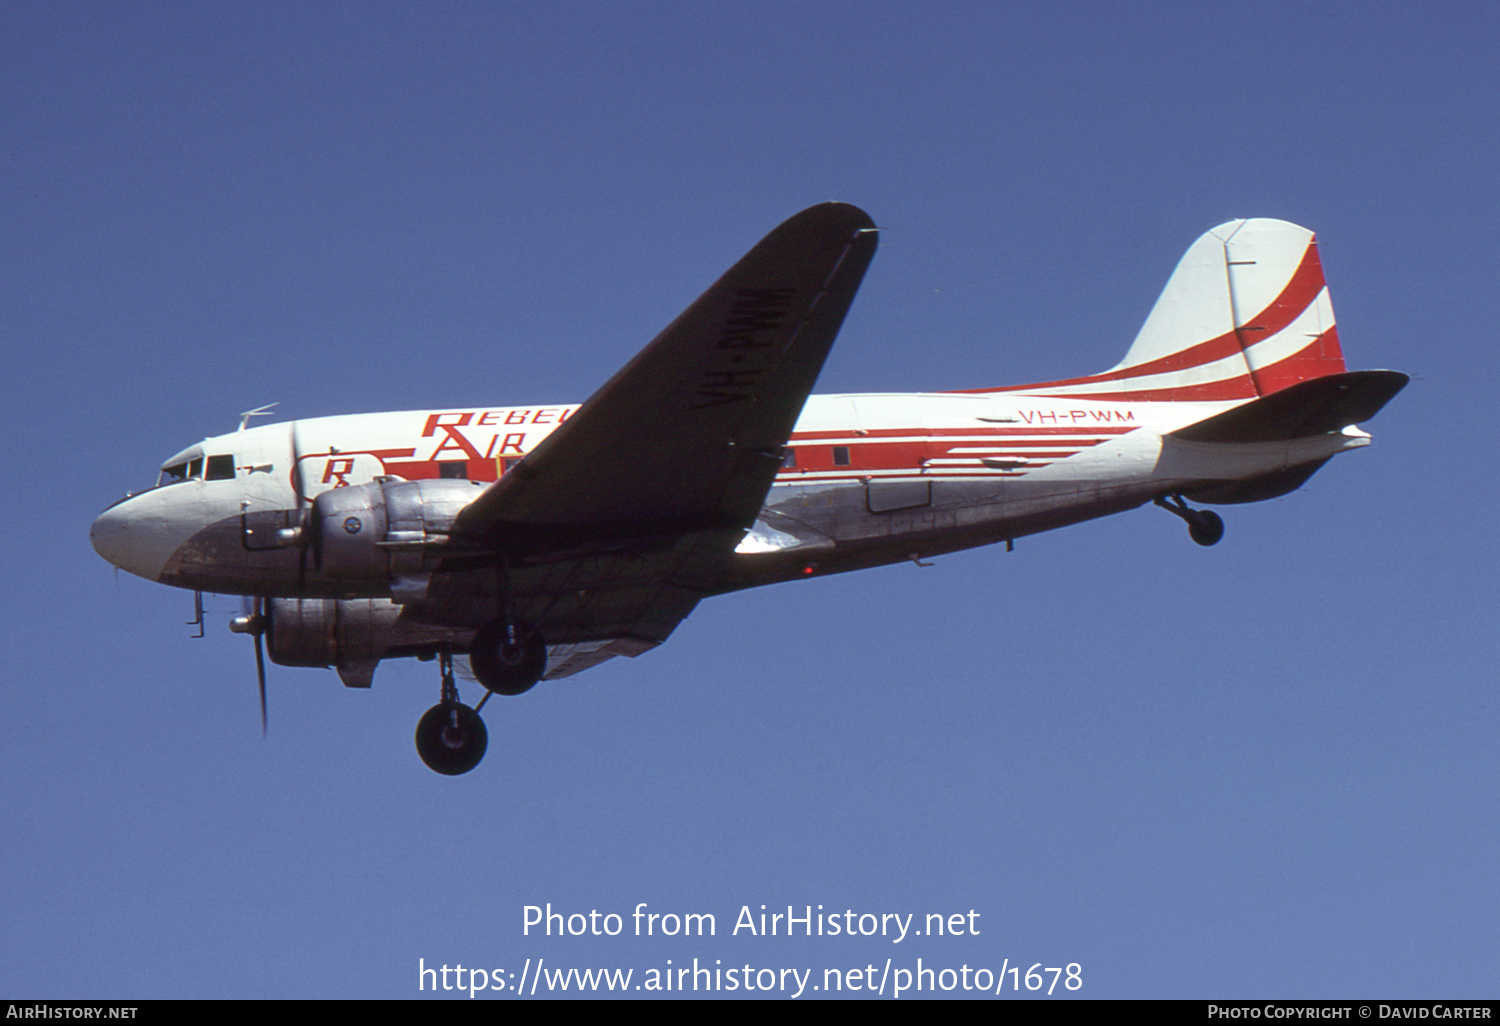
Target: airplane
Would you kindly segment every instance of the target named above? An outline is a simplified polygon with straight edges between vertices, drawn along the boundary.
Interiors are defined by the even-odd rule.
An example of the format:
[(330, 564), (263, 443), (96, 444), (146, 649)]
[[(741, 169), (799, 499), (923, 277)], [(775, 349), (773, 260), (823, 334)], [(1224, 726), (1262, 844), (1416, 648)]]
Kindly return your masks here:
[[(1220, 516), (1188, 503), (1233, 504), (1267, 500), (1295, 490), (1333, 456), (1371, 442), (1357, 425), (1373, 417), (1409, 380), (1393, 370), (1346, 371), (1314, 233), (1283, 220), (1235, 219), (1204, 233), (1185, 254), (1121, 363), (1098, 374), (1026, 385), (914, 394), (810, 395), (876, 248), (878, 229), (855, 205), (825, 202), (781, 223), (582, 405), (476, 407), (330, 417), (248, 426), (265, 408), (242, 414), (238, 431), (205, 439), (163, 461), (155, 486), (110, 505), (91, 525), (92, 546), (119, 569), (196, 593), (201, 634), (202, 592), (245, 596), (246, 610), (229, 625), (254, 640), (264, 731), (266, 711), (265, 647), (281, 666), (334, 667), (345, 686), (368, 688), (380, 660), (407, 656), (439, 661), (440, 701), (421, 717), (415, 739), (422, 762), (443, 775), (468, 773), (486, 753), (485, 701), (659, 646), (702, 599), (724, 592), (907, 561), (1014, 539), (1153, 503), (1186, 521), (1193, 542), (1213, 546), (1225, 532)], [(454, 659), (465, 657), (485, 696), (472, 708), (459, 699)]]

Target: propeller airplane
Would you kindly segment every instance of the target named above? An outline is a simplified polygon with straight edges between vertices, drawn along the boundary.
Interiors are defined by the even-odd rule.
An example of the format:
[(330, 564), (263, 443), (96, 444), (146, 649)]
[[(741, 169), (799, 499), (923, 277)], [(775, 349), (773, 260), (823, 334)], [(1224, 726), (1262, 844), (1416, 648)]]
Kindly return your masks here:
[[(101, 556), (133, 575), (199, 592), (244, 596), (247, 608), (230, 629), (253, 637), (265, 727), (265, 650), (280, 666), (335, 667), (345, 686), (367, 688), (381, 659), (411, 656), (439, 661), (441, 700), (421, 717), (415, 741), (422, 761), (441, 774), (463, 774), (479, 763), (489, 742), (479, 711), (492, 694), (513, 695), (619, 656), (635, 657), (662, 643), (703, 598), (739, 589), (901, 562), (1013, 539), (1154, 503), (1185, 521), (1194, 542), (1213, 546), (1225, 532), (1219, 515), (1188, 503), (1235, 504), (1271, 499), (1296, 489), (1334, 455), (1370, 444), (1361, 429), (1409, 380), (1397, 371), (1346, 371), (1313, 233), (1282, 220), (1238, 219), (1209, 230), (1187, 251), (1121, 364), (1099, 374), (1035, 384), (919, 394), (810, 395), (877, 245), (876, 225), (856, 206), (826, 202), (779, 225), (586, 401), (576, 405), (449, 409), (330, 417), (248, 426), (266, 407), (242, 415), (239, 430), (192, 445), (163, 462), (155, 487), (120, 499), (94, 520), (90, 539)], [(461, 703), (453, 665), (463, 655), (486, 694), (475, 708)]]

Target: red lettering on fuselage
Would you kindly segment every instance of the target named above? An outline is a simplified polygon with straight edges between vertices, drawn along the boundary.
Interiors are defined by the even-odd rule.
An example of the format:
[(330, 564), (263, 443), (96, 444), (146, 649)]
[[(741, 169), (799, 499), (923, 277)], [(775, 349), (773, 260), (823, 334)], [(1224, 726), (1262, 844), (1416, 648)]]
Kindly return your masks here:
[(321, 479), (322, 484), (332, 484), (333, 488), (349, 487), (349, 483), (346, 479), (347, 475), (353, 472), (355, 464), (354, 458), (346, 457), (329, 458), (326, 464), (324, 473)]
[[(486, 460), (509, 454), (516, 455), (524, 455), (523, 447), (526, 435), (524, 432), (506, 434), (502, 442), (500, 434), (493, 435), (485, 455)], [(498, 453), (495, 449), (498, 442), (499, 448)]]
[(439, 426), (446, 428), (450, 426), (443, 418), (456, 417), (457, 419), (451, 426), (463, 427), (469, 425), (474, 415), (470, 411), (461, 413), (437, 413), (429, 415), (422, 433), (421, 437), (432, 437)]
[(574, 409), (566, 407), (542, 407), (501, 410), (447, 412), (428, 415), (421, 437), (432, 437), (440, 426), (467, 427), (484, 427), (505, 425), (535, 424), (540, 425), (559, 424), (567, 420)]
[(436, 427), (441, 428), (445, 436), (429, 458), (431, 460), (438, 460), (441, 454), (447, 452), (462, 453), (466, 458), (481, 459), (481, 455), (462, 433), (457, 426), (439, 423)]
[(1061, 412), (1049, 410), (1034, 409), (1017, 411), (1019, 417), (1028, 425), (1037, 424), (1078, 423), (1091, 421), (1095, 423), (1135, 423), (1134, 411), (1130, 410), (1109, 409), (1105, 410), (1070, 410)]

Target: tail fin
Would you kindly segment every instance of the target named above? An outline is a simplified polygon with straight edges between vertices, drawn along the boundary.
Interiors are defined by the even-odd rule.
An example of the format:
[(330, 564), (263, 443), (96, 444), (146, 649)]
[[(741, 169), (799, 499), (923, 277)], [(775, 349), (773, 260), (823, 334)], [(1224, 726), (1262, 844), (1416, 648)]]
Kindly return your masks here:
[(1013, 389), (1042, 394), (1117, 401), (1229, 401), (1267, 396), (1302, 381), (1346, 371), (1313, 232), (1288, 222), (1271, 219), (1239, 219), (1222, 224), (1201, 236), (1183, 257), (1123, 361), (1111, 370), (1092, 376)]

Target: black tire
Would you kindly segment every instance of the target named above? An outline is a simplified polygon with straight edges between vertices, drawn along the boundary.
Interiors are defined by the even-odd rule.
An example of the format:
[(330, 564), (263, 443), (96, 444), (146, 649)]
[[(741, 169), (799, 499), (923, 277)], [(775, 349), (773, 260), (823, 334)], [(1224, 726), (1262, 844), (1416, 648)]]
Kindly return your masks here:
[(451, 703), (441, 703), (427, 711), (420, 720), (415, 735), (416, 746), (422, 761), (431, 769), (444, 775), (460, 775), (473, 769), (482, 759), (487, 749), (487, 730), (480, 715), (466, 705)]
[(1210, 510), (1196, 510), (1193, 515), (1193, 519), (1189, 521), (1189, 530), (1192, 540), (1202, 546), (1213, 546), (1221, 540), (1225, 531), (1225, 526), (1221, 517)]
[(507, 629), (505, 623), (497, 620), (483, 627), (475, 634), (469, 653), (470, 663), (476, 679), (489, 691), (504, 695), (518, 695), (530, 689), (545, 674), (547, 663), (546, 645), (537, 633), (524, 629), (516, 631), (521, 641), (516, 645), (507, 644)]

